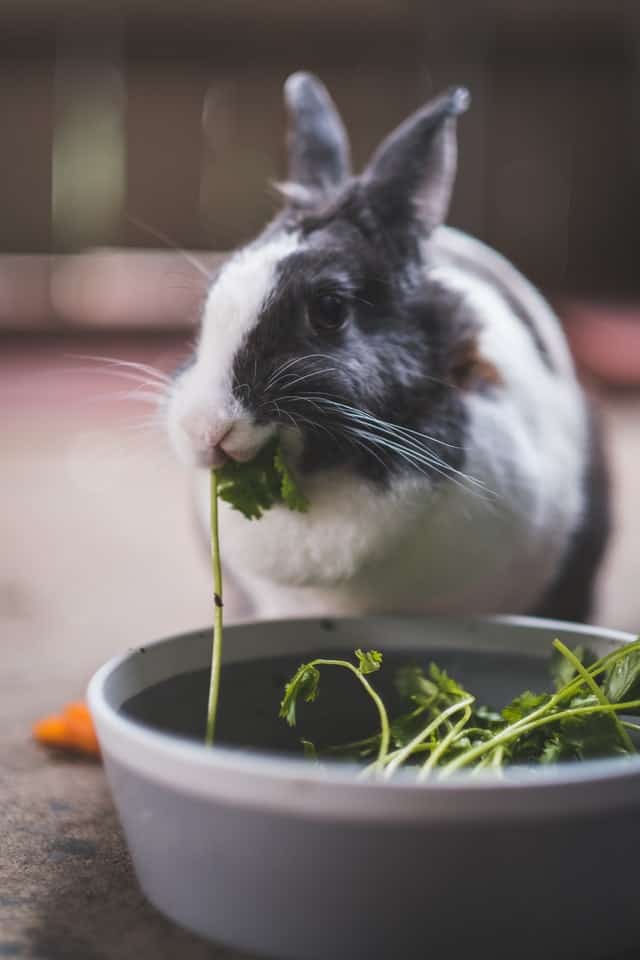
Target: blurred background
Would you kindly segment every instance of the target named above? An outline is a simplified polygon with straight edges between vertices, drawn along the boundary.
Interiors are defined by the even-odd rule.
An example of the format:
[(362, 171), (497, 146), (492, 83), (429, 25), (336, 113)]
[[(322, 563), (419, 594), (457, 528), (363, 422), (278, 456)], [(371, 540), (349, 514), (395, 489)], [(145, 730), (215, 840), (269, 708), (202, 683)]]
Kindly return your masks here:
[(251, 237), (276, 209), (268, 181), (284, 175), (283, 80), (293, 69), (312, 69), (328, 84), (351, 132), (355, 162), (361, 165), (381, 137), (436, 91), (454, 82), (472, 90), (473, 108), (460, 124), (460, 171), (450, 221), (498, 248), (543, 289), (563, 317), (583, 376), (599, 396), (614, 477), (616, 533), (602, 579), (597, 620), (610, 626), (640, 630), (640, 605), (636, 585), (640, 546), (636, 477), (640, 466), (640, 281), (637, 232), (640, 213), (640, 5), (609, 0), (450, 0), (446, 3), (388, 0), (277, 0), (85, 1), (3, 0), (0, 39), (0, 366), (2, 490), (0, 594), (6, 714), (22, 725), (27, 715), (78, 694), (93, 667), (116, 651), (210, 620), (210, 594), (204, 550), (194, 535), (186, 478), (172, 460), (153, 412), (156, 376), (94, 359), (102, 356), (171, 370), (190, 349), (207, 274), (220, 255)]

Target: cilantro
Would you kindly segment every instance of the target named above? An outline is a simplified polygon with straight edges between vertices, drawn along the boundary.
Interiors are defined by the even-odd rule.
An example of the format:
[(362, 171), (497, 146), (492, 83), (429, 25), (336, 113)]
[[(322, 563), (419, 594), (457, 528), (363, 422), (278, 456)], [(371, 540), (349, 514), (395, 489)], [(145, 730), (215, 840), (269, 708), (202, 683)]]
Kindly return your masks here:
[(273, 460), (273, 467), (279, 477), (279, 494), (282, 501), (290, 510), (298, 512), (307, 512), (309, 504), (303, 493), (300, 490), (291, 472), (284, 459), (281, 448), (278, 444), (276, 448)]
[(550, 700), (550, 694), (536, 694), (530, 691), (525, 691), (514, 699), (502, 709), (501, 714), (504, 720), (510, 723), (514, 723), (526, 717)]
[(640, 650), (636, 650), (625, 657), (618, 659), (607, 671), (604, 686), (605, 693), (610, 702), (618, 703), (624, 700), (632, 700), (640, 698)]
[(375, 672), (380, 669), (382, 662), (382, 654), (375, 650), (364, 652), (360, 649), (356, 649), (355, 653), (358, 663), (359, 672), (364, 675)]
[[(376, 651), (355, 650), (357, 663), (318, 659), (300, 667), (286, 688), (280, 714), (288, 721), (292, 714), (292, 697), (304, 694), (308, 702), (316, 698), (319, 678), (306, 672), (327, 665), (347, 667), (366, 685), (387, 722), (381, 724), (381, 731), (363, 739), (324, 748), (321, 753), (369, 763), (364, 772), (382, 773), (387, 778), (403, 765), (419, 765), (418, 779), (430, 776), (438, 769), (441, 777), (463, 767), (495, 769), (514, 764), (546, 764), (602, 757), (627, 756), (637, 752), (627, 729), (640, 730), (640, 725), (620, 719), (618, 712), (640, 712), (640, 641), (598, 660), (580, 647), (573, 651), (556, 639), (549, 669), (556, 689), (555, 693), (524, 691), (499, 711), (477, 703), (458, 681), (433, 662), (425, 670), (415, 665), (402, 666), (395, 674), (396, 689), (409, 708), (389, 721), (383, 703), (368, 685), (364, 675), (380, 669), (383, 657)], [(304, 743), (305, 754), (317, 757), (318, 751)]]
[(241, 513), (248, 519), (260, 519), (266, 511), (278, 504), (282, 504), (294, 511), (303, 512), (308, 509), (308, 502), (297, 486), (294, 477), (284, 459), (278, 439), (274, 437), (251, 461), (244, 463), (229, 461), (216, 471), (218, 478), (218, 495)]
[(378, 670), (382, 662), (382, 655), (377, 651), (363, 651), (359, 648), (355, 653), (358, 665), (345, 660), (318, 658), (300, 666), (292, 678), (285, 686), (284, 695), (280, 705), (279, 716), (292, 726), (296, 725), (296, 700), (301, 695), (307, 702), (311, 702), (317, 698), (320, 675), (318, 668), (322, 666), (333, 666), (347, 669), (356, 676), (376, 706), (379, 716), (381, 729), (379, 737), (378, 756), (374, 766), (382, 768), (387, 754), (390, 740), (390, 726), (387, 711), (380, 697), (365, 676)]
[(286, 685), (283, 699), (280, 708), (280, 717), (286, 720), (290, 727), (296, 725), (296, 703), (299, 696), (309, 703), (314, 701), (318, 694), (320, 672), (312, 662), (311, 664), (302, 664), (291, 679)]
[(577, 676), (578, 672), (576, 661), (587, 669), (595, 662), (595, 657), (590, 650), (579, 645), (572, 649), (570, 659), (566, 654), (567, 647), (562, 650), (555, 646), (550, 660), (549, 669), (557, 691), (565, 687)]
[(445, 670), (441, 669), (434, 663), (430, 663), (427, 677), (419, 666), (406, 666), (399, 669), (396, 675), (396, 687), (401, 696), (411, 700), (415, 703), (427, 708), (438, 704), (442, 707), (451, 704), (468, 695), (459, 683), (449, 676)]
[[(211, 471), (210, 487), (211, 553), (214, 594), (214, 614), (212, 656), (205, 736), (205, 744), (213, 744), (218, 705), (221, 668), (223, 617), (223, 591), (220, 552), (218, 516), (218, 498), (223, 499), (249, 519), (260, 519), (266, 511), (277, 504), (282, 504), (291, 510), (304, 511), (308, 509), (308, 503), (297, 487), (293, 476), (284, 459), (278, 439), (274, 438), (250, 462), (244, 463), (229, 461), (220, 469)], [(310, 681), (308, 677), (299, 681), (304, 688), (303, 695), (308, 699)], [(291, 699), (292, 723), (295, 723), (295, 697)]]

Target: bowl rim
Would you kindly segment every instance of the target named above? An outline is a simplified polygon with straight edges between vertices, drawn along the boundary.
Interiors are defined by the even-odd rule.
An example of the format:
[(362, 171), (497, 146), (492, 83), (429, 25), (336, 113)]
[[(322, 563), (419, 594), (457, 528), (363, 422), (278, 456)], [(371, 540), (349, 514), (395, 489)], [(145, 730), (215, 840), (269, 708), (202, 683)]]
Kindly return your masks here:
[[(539, 816), (542, 811), (564, 815), (640, 805), (640, 757), (593, 760), (531, 768), (507, 768), (499, 778), (490, 772), (457, 771), (446, 778), (417, 782), (411, 771), (399, 771), (392, 779), (360, 778), (361, 766), (342, 763), (311, 764), (306, 759), (215, 745), (209, 747), (187, 738), (152, 729), (123, 714), (106, 699), (105, 685), (112, 673), (136, 655), (136, 648), (114, 657), (96, 671), (89, 682), (87, 698), (108, 767), (112, 761), (145, 779), (151, 780), (175, 792), (199, 796), (213, 802), (230, 803), (282, 813), (346, 819), (375, 820), (392, 818), (398, 820), (469, 820)], [(576, 633), (624, 644), (637, 640), (634, 635), (622, 631), (536, 617), (501, 615), (486, 617), (447, 618), (452, 622), (500, 623), (509, 626)], [(145, 652), (181, 637), (193, 636), (211, 628), (203, 628), (145, 643)], [(288, 620), (242, 620), (229, 625), (226, 631), (241, 627), (292, 622)], [(434, 620), (425, 614), (383, 614), (384, 619)], [(298, 617), (295, 622), (317, 621), (318, 617)], [(358, 620), (364, 618), (339, 616), (332, 621)]]

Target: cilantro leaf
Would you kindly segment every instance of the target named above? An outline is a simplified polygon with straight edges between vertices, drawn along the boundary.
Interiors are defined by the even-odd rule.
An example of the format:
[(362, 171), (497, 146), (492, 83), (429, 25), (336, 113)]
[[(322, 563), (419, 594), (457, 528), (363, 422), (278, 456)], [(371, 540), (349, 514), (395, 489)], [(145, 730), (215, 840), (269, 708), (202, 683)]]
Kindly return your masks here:
[(493, 729), (498, 729), (504, 726), (504, 720), (500, 713), (499, 713), (484, 704), (473, 708), (472, 718), (479, 727), (486, 730)]
[(391, 725), (391, 736), (393, 744), (397, 748), (401, 748), (411, 741), (416, 735), (425, 725), (424, 712), (413, 711), (395, 718)]
[(558, 733), (553, 733), (545, 742), (539, 758), (539, 762), (544, 765), (557, 762), (568, 759), (574, 759), (575, 755), (573, 751), (567, 749), (567, 744)]
[(241, 463), (230, 460), (216, 471), (218, 479), (218, 496), (242, 513), (248, 519), (260, 519), (265, 511), (271, 508), (279, 498), (279, 475), (274, 471), (273, 464), (277, 440), (266, 445), (251, 462)]
[(459, 683), (434, 663), (430, 663), (426, 677), (422, 668), (413, 665), (401, 667), (397, 670), (395, 680), (397, 689), (401, 696), (412, 700), (416, 703), (425, 706), (429, 706), (437, 702), (440, 707), (447, 706), (469, 695)]
[(423, 704), (432, 701), (437, 696), (438, 690), (437, 686), (425, 677), (422, 668), (412, 665), (408, 665), (399, 668), (396, 672), (395, 679), (395, 685), (401, 697)]
[[(577, 671), (570, 661), (563, 655), (559, 649), (554, 648), (549, 665), (550, 673), (557, 691), (568, 685), (576, 676)], [(572, 653), (583, 666), (588, 667), (595, 662), (596, 659), (593, 653), (589, 649), (579, 645), (572, 649)]]
[(536, 694), (530, 691), (525, 691), (514, 699), (502, 709), (501, 713), (503, 718), (509, 723), (513, 723), (525, 717), (550, 700), (550, 694)]
[(355, 654), (358, 661), (358, 669), (361, 674), (366, 675), (375, 672), (380, 669), (383, 657), (379, 651), (374, 650), (368, 651), (364, 651), (360, 649), (356, 649)]
[(292, 728), (296, 723), (296, 704), (299, 696), (309, 703), (314, 701), (318, 697), (320, 674), (319, 670), (311, 664), (302, 664), (291, 679), (286, 685), (283, 699), (280, 706), (279, 716), (286, 721)]
[(264, 513), (277, 504), (282, 503), (292, 510), (303, 511), (308, 510), (308, 502), (298, 488), (291, 472), (285, 462), (278, 439), (274, 438), (248, 463), (240, 463), (230, 460), (216, 471), (218, 479), (218, 495), (241, 513), (248, 519), (260, 519)]
[(444, 669), (440, 669), (435, 663), (431, 663), (429, 667), (429, 676), (431, 680), (436, 686), (439, 692), (452, 701), (456, 701), (469, 695), (457, 681), (448, 675)]
[[(557, 690), (561, 689), (570, 683), (576, 675), (576, 669), (568, 659), (558, 650), (554, 648), (549, 666), (551, 676)], [(573, 653), (578, 660), (583, 664), (584, 650), (579, 646), (573, 649)]]
[(576, 718), (569, 718), (559, 722), (559, 735), (566, 755), (570, 758), (581, 759), (598, 758), (628, 753), (621, 744), (615, 723), (610, 715), (604, 714), (594, 714), (588, 716)]
[(640, 651), (635, 651), (623, 658), (616, 661), (607, 672), (603, 688), (608, 700), (614, 704), (628, 700), (640, 699)]
[(280, 496), (283, 502), (290, 510), (300, 512), (307, 512), (309, 505), (308, 501), (298, 487), (292, 474), (284, 459), (280, 445), (278, 445), (275, 451), (273, 462), (274, 469), (279, 476), (280, 482)]

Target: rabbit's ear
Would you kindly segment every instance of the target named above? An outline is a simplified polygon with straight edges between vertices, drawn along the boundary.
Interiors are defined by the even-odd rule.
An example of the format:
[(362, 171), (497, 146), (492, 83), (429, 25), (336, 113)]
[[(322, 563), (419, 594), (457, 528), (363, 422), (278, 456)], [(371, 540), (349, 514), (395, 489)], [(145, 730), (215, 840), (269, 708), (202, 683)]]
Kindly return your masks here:
[(311, 189), (327, 190), (338, 186), (350, 173), (350, 151), (347, 135), (337, 110), (324, 85), (313, 74), (298, 72), (288, 77), (284, 89), (285, 101), (289, 117), (288, 148), (289, 165), (288, 176), (290, 181)]
[(410, 117), (385, 139), (375, 152), (362, 176), (368, 199), (382, 221), (389, 226), (399, 226), (416, 217), (427, 233), (443, 222), (447, 214), (456, 171), (456, 117), (467, 109), (470, 97), (466, 88), (458, 87), (431, 101)]

